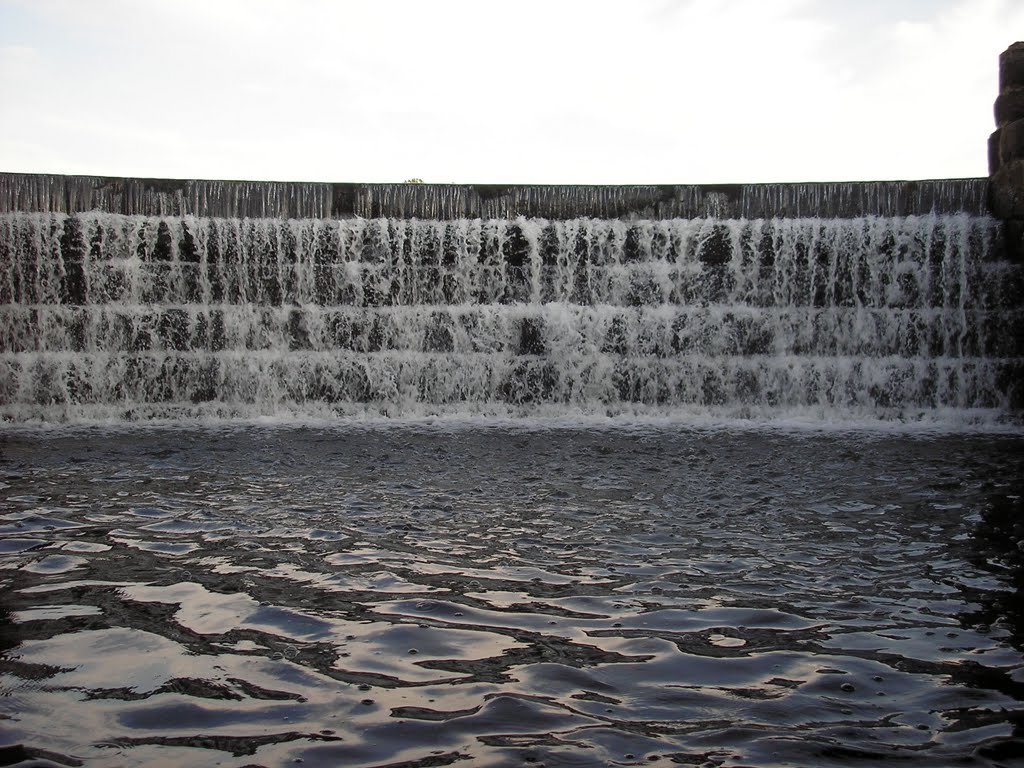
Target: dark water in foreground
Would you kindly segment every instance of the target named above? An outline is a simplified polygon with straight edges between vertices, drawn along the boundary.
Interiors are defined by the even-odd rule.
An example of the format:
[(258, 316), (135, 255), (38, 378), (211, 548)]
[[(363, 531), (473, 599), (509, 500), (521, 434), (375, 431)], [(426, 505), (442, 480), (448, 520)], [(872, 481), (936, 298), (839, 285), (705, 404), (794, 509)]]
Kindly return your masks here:
[(181, 766), (691, 765), (695, 766), (1012, 765), (1024, 759), (1024, 614), (1020, 600), (1024, 438), (1017, 436), (913, 436), (635, 429), (283, 429), (14, 432), (0, 438), (0, 733), (0, 765)]

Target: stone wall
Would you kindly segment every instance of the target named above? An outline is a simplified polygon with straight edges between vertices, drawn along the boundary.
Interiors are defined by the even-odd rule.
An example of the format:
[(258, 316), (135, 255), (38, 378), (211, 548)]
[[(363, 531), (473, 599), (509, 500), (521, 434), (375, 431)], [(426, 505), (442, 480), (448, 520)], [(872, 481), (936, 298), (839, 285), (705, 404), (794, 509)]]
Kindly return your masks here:
[(999, 93), (994, 106), (996, 129), (989, 138), (990, 207), (993, 214), (1004, 221), (1004, 230), (1008, 248), (1018, 259), (1024, 259), (1024, 42), (1016, 42), (999, 56)]

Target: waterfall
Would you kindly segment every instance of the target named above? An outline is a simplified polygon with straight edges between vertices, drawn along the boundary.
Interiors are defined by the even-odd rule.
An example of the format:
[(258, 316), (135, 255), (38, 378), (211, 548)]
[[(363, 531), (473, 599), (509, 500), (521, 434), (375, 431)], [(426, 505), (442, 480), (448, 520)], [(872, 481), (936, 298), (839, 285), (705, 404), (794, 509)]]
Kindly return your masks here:
[(205, 217), (126, 215), (93, 211), (0, 213), (0, 418), (9, 421), (288, 416), (311, 417), (418, 416), (628, 416), (925, 420), (952, 415), (995, 421), (1011, 418), (1021, 405), (1020, 303), (1024, 268), (1002, 258), (997, 221), (971, 213), (839, 218), (479, 219)]

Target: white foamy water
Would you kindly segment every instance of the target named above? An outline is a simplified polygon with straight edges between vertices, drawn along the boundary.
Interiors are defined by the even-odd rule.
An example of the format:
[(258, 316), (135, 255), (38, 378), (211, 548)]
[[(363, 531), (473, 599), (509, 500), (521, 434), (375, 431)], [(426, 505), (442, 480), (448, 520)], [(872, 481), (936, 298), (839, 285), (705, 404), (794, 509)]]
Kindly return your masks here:
[(1002, 259), (995, 220), (966, 214), (860, 219), (480, 220), (427, 221), (394, 219), (303, 220), (125, 216), (96, 212), (78, 215), (21, 213), (0, 215), (0, 417), (14, 423), (198, 419), (561, 418), (871, 422), (993, 425), (1011, 423), (1021, 402), (1020, 296), (1022, 268)]

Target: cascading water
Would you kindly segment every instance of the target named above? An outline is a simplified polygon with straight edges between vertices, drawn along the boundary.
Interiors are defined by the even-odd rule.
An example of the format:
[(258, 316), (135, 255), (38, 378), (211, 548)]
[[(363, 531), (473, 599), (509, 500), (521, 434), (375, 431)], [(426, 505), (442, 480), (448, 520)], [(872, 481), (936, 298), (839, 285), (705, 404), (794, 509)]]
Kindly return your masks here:
[(308, 219), (148, 217), (94, 212), (0, 214), (0, 413), (7, 421), (274, 416), (630, 416), (851, 419), (1009, 418), (1020, 398), (1021, 343), (1016, 332), (1022, 268), (999, 258), (996, 221), (968, 214), (843, 219), (499, 220)]

